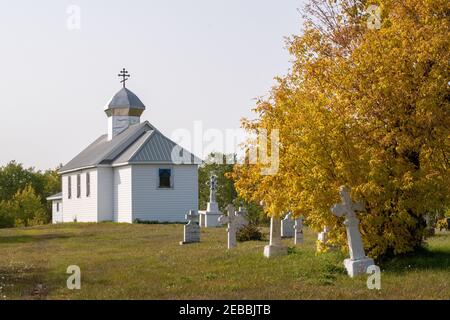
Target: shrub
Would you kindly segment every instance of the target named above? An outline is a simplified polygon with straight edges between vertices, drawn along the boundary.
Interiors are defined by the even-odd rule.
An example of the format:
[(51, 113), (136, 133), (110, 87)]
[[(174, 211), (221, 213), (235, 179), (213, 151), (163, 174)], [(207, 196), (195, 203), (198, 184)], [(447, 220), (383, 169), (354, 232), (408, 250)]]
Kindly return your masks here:
[(258, 241), (263, 239), (263, 235), (259, 229), (255, 224), (248, 224), (240, 229), (236, 234), (237, 240), (238, 241), (242, 242), (246, 241), (250, 241), (255, 240), (253, 241)]

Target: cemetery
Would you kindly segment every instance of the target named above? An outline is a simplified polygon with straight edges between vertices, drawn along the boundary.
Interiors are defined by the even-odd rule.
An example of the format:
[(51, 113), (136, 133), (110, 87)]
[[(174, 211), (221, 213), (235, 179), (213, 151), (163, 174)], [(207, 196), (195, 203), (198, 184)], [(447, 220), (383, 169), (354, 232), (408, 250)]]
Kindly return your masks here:
[[(365, 203), (352, 198), (350, 188), (344, 184), (339, 188), (336, 202), (325, 215), (340, 218), (339, 222), (345, 230), (346, 246), (341, 247), (330, 241), (330, 235), (338, 226), (324, 226), (317, 232), (312, 229), (302, 215), (295, 215), (289, 211), (278, 216), (273, 216), (265, 223), (254, 226), (264, 234), (261, 240), (237, 241), (237, 233), (254, 222), (247, 207), (236, 207), (230, 203), (222, 210), (217, 200), (218, 184), (216, 174), (211, 174), (205, 187), (209, 191), (205, 210), (190, 209), (184, 216), (185, 222), (165, 224), (157, 223), (62, 223), (24, 228), (0, 229), (0, 299), (130, 299), (450, 299), (448, 278), (450, 267), (450, 231), (430, 225), (434, 232), (420, 251), (384, 261), (376, 261), (365, 253), (359, 218), (366, 216)], [(69, 290), (64, 285), (67, 277), (66, 266), (82, 274), (77, 290)], [(319, 253), (318, 247), (327, 248), (326, 252)], [(266, 202), (261, 202), (261, 208), (266, 208)]]
[[(287, 247), (287, 255), (268, 258), (264, 256), (264, 248), (269, 242), (269, 227), (263, 228), (265, 240), (238, 243), (232, 250), (227, 250), (227, 236), (226, 227), (200, 229), (200, 242), (183, 245), (178, 244), (183, 238), (183, 224), (158, 224), (70, 223), (32, 227), (24, 229), (0, 229), (1, 247), (0, 274), (0, 293), (1, 299), (121, 299), (125, 298), (132, 299), (449, 299), (448, 281), (450, 254), (450, 236), (448, 232), (437, 232), (437, 236), (429, 239), (427, 249), (420, 253), (381, 264), (381, 290), (367, 288), (367, 274), (350, 279), (343, 264), (347, 256), (336, 250), (317, 256), (316, 249), (317, 234), (307, 227), (303, 227), (304, 243), (295, 247), (293, 238), (282, 238), (280, 244)], [(81, 290), (68, 290), (65, 286), (67, 276), (66, 267), (75, 263), (81, 268)]]
[[(449, 299), (448, 276), (450, 265), (450, 232), (439, 230), (427, 242), (427, 247), (420, 252), (382, 263), (380, 268), (364, 251), (356, 212), (364, 211), (364, 203), (352, 200), (348, 186), (341, 186), (339, 193), (341, 201), (330, 208), (330, 215), (345, 217), (344, 224), (347, 232), (348, 256), (341, 250), (333, 250), (319, 255), (316, 250), (317, 242), (327, 243), (328, 227), (318, 234), (305, 225), (302, 217), (293, 218), (289, 211), (283, 218), (272, 217), (268, 226), (259, 226), (265, 235), (264, 240), (239, 242), (235, 239), (238, 231), (249, 223), (247, 209), (227, 204), (225, 214), (220, 215), (214, 227), (201, 225), (199, 211), (191, 210), (185, 214), (186, 224), (174, 224), (65, 223), (20, 229), (0, 229), (2, 244), (0, 248), (1, 261), (0, 298), (5, 299), (86, 299), (183, 299)], [(61, 285), (66, 277), (65, 268), (75, 261), (82, 272), (81, 290), (68, 290)], [(216, 206), (216, 183), (211, 183), (209, 208)], [(381, 271), (377, 288), (370, 285), (373, 270)]]

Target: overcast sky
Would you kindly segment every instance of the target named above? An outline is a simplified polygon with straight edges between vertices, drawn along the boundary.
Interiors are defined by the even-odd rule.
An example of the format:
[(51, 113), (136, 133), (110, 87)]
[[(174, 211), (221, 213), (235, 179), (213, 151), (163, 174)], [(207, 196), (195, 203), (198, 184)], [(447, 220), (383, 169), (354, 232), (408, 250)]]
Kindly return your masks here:
[[(250, 117), (255, 98), (266, 94), (274, 83), (273, 76), (286, 74), (290, 58), (286, 49), (284, 37), (300, 33), (302, 0), (205, 0), (113, 1), (109, 0), (71, 1), (0, 1), (1, 94), (0, 103), (0, 166), (12, 160), (41, 169), (52, 168), (68, 161), (99, 136), (107, 131), (107, 119), (103, 110), (106, 103), (121, 87), (117, 75), (124, 66), (132, 75), (126, 86), (140, 97), (147, 107), (141, 119), (149, 121), (169, 137), (176, 130), (182, 128), (193, 131), (194, 121), (202, 120), (203, 130), (212, 128), (221, 130), (239, 128), (241, 117)], [(76, 29), (76, 12), (68, 10), (70, 4), (80, 7), (80, 29)]]

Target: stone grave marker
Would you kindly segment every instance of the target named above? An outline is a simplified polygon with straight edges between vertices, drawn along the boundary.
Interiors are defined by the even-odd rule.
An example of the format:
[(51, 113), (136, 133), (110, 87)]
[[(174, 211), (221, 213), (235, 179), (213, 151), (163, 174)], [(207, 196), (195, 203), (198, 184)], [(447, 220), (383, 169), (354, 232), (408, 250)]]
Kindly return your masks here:
[(346, 228), (348, 244), (349, 248), (350, 258), (344, 260), (345, 267), (349, 276), (352, 277), (366, 273), (368, 267), (374, 264), (374, 260), (365, 255), (363, 244), (359, 228), (359, 221), (355, 213), (357, 211), (366, 211), (363, 202), (353, 202), (350, 196), (350, 190), (345, 186), (340, 186), (340, 195), (342, 203), (334, 205), (331, 209), (332, 213), (338, 217), (345, 216), (345, 220), (344, 224)]
[(292, 218), (292, 214), (290, 211), (281, 222), (281, 237), (284, 238), (290, 238), (294, 237), (294, 221)]
[(192, 243), (200, 242), (200, 227), (198, 223), (198, 217), (199, 219), (198, 213), (194, 210), (190, 210), (188, 214), (184, 217), (188, 220), (188, 223), (184, 225), (184, 236), (183, 241), (180, 242), (181, 245)]

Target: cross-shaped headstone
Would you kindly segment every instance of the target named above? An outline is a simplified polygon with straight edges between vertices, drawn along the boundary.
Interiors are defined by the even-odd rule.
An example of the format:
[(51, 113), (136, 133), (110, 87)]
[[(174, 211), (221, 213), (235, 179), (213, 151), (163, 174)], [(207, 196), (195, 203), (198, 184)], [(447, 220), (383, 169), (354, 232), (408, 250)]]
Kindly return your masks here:
[(210, 186), (210, 201), (211, 203), (216, 202), (216, 193), (215, 195), (217, 184), (217, 177), (215, 175), (211, 175), (209, 184)]
[(130, 76), (130, 74), (125, 70), (127, 69), (123, 68), (118, 75), (118, 76), (123, 78), (122, 79), (120, 82), (122, 83), (124, 88), (125, 88), (125, 82), (127, 81)]
[(224, 224), (228, 224), (227, 232), (228, 234), (228, 249), (236, 247), (236, 235), (237, 231), (248, 223), (245, 217), (245, 213), (241, 207), (238, 212), (235, 211), (233, 205), (229, 204), (226, 208), (228, 215), (223, 215), (219, 217), (219, 223), (223, 225)]
[(333, 214), (339, 217), (345, 216), (344, 224), (346, 228), (350, 257), (351, 258), (344, 261), (348, 272), (350, 276), (365, 273), (367, 266), (373, 264), (373, 260), (365, 256), (365, 254), (361, 236), (359, 229), (359, 221), (356, 215), (355, 211), (365, 211), (365, 207), (363, 202), (353, 202), (350, 196), (350, 190), (345, 186), (341, 186), (339, 191), (342, 203), (334, 205), (331, 209)]
[(349, 188), (345, 186), (341, 186), (339, 191), (342, 202), (341, 204), (335, 204), (331, 209), (333, 214), (339, 217), (344, 215), (348, 218), (356, 218), (355, 211), (365, 211), (364, 203), (360, 201), (361, 202), (353, 202), (350, 196), (350, 192)]

